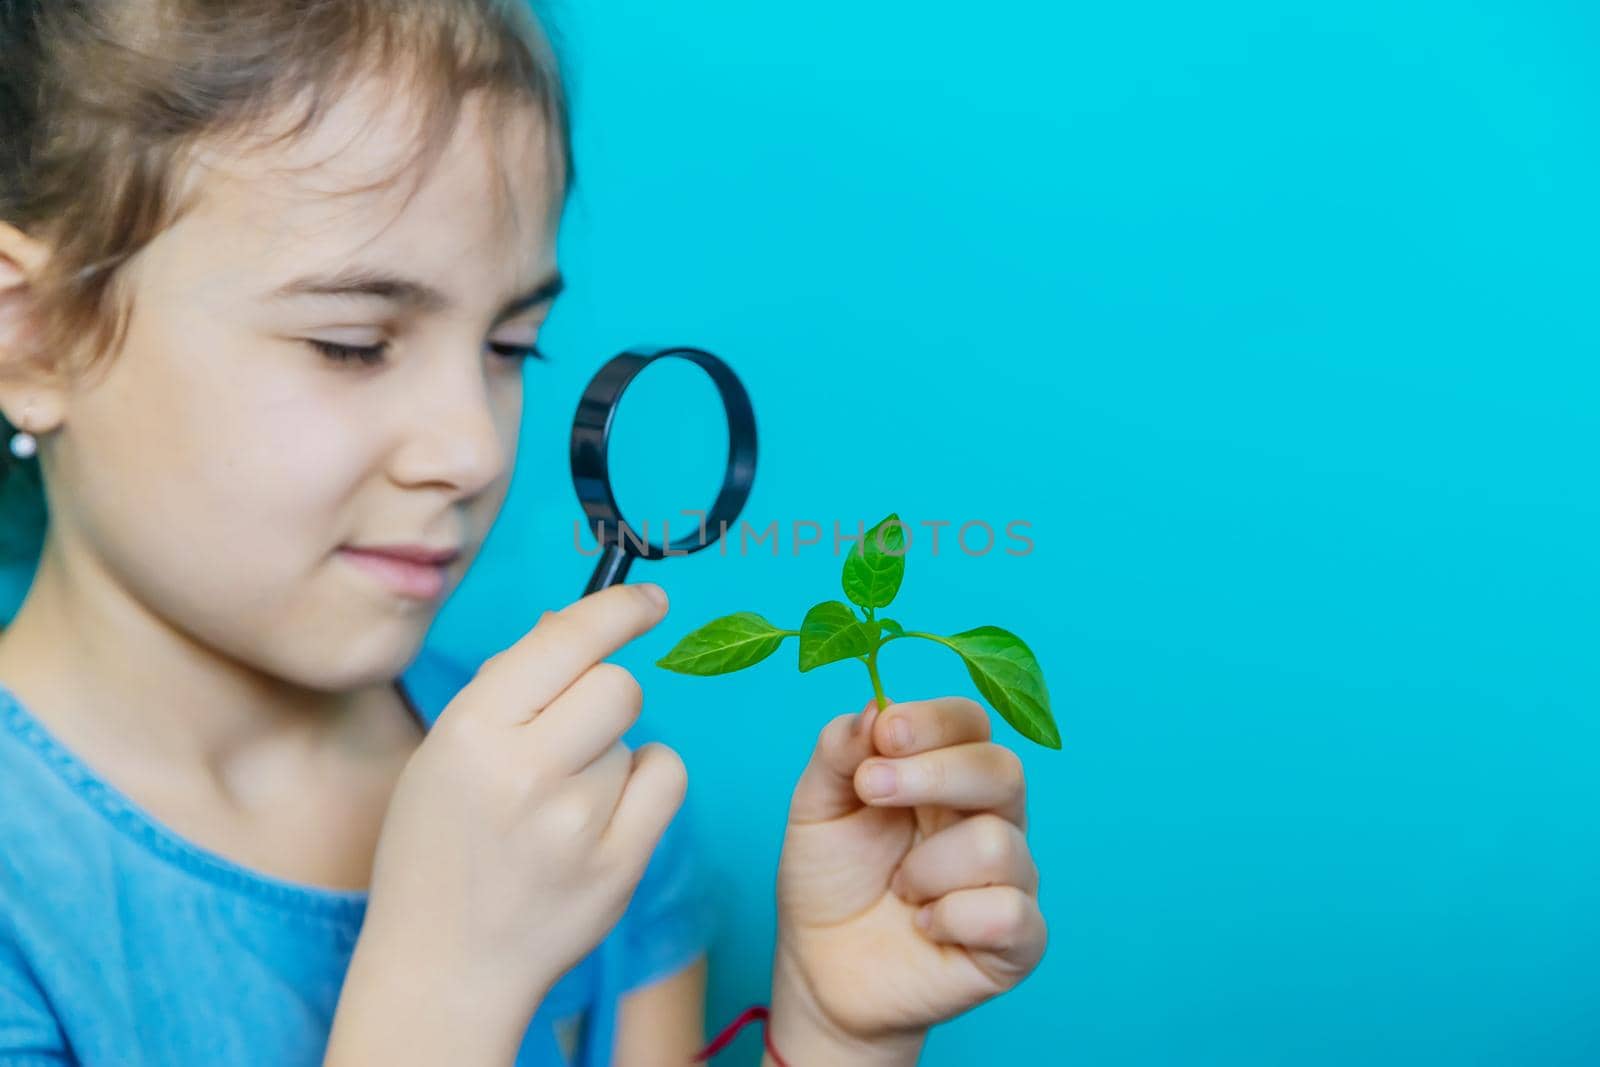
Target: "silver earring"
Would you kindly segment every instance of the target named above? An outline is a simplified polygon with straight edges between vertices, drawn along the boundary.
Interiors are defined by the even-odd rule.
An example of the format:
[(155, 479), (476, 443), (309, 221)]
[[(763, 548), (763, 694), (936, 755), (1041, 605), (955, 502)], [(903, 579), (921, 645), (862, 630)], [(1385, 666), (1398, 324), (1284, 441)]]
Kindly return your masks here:
[[(9, 447), (12, 454), (19, 459), (25, 460), (34, 456), (37, 451), (37, 440), (35, 436), (25, 430), (18, 429), (10, 438)], [(24, 408), (24, 423), (31, 409), (31, 405)]]

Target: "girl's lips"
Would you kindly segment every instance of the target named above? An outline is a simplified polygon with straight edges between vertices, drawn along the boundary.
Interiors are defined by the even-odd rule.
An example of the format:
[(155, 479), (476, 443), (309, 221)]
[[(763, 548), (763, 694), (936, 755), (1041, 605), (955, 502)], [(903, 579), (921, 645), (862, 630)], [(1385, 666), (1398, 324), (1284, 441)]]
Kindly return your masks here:
[(422, 600), (436, 599), (446, 587), (446, 565), (412, 562), (382, 553), (342, 547), (338, 553), (352, 564), (375, 578), (392, 591), (401, 595)]

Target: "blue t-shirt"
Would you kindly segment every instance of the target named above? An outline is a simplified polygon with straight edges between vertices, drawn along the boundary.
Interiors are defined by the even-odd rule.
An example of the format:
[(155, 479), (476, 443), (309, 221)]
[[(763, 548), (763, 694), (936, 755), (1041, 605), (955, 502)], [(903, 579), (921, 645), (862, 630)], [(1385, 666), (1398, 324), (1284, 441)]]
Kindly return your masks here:
[[(132, 802), (58, 741), (4, 685), (0, 685), (0, 1066), (81, 1064), (85, 1067), (310, 1067), (321, 1064), (335, 1008), (366, 907), (366, 891), (329, 889), (266, 876), (184, 839)], [(621, 920), (602, 942), (555, 985), (532, 1019), (514, 1067), (599, 1067), (610, 1064), (618, 997), (688, 966), (707, 948), (714, 920), (685, 805), (672, 820)], [(426, 647), (399, 680), (427, 728), (474, 671), (454, 658)]]

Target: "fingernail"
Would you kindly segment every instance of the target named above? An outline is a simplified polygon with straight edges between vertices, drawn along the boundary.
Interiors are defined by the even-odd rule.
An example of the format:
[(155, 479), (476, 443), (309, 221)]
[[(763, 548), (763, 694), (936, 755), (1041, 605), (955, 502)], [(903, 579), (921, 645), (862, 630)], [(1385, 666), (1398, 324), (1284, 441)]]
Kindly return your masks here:
[(914, 921), (917, 927), (925, 931), (931, 926), (932, 916), (932, 906), (925, 906), (918, 910), (914, 918)]
[(876, 764), (869, 767), (864, 777), (863, 788), (867, 796), (874, 798), (883, 798), (892, 795), (896, 789), (897, 775), (895, 768), (886, 764)]
[(659, 607), (663, 607), (667, 606), (667, 598), (663, 588), (654, 583), (640, 583), (637, 587), (654, 601)]
[(877, 716), (878, 710), (875, 700), (867, 709), (858, 714), (855, 730), (856, 736), (861, 736), (870, 732), (871, 727)]
[(900, 751), (910, 748), (912, 742), (911, 729), (904, 716), (898, 715), (893, 717), (888, 730), (889, 737), (893, 747)]

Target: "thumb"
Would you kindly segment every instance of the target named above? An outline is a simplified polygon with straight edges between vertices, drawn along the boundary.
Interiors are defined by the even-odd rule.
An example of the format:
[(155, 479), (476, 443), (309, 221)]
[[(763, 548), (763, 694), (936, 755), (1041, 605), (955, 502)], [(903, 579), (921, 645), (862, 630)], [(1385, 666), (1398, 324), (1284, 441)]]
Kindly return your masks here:
[(822, 730), (816, 747), (800, 778), (790, 805), (789, 820), (791, 824), (831, 820), (848, 814), (865, 806), (854, 787), (854, 775), (860, 764), (875, 753), (872, 737), (872, 726), (879, 712), (875, 697), (860, 712), (837, 716)]

